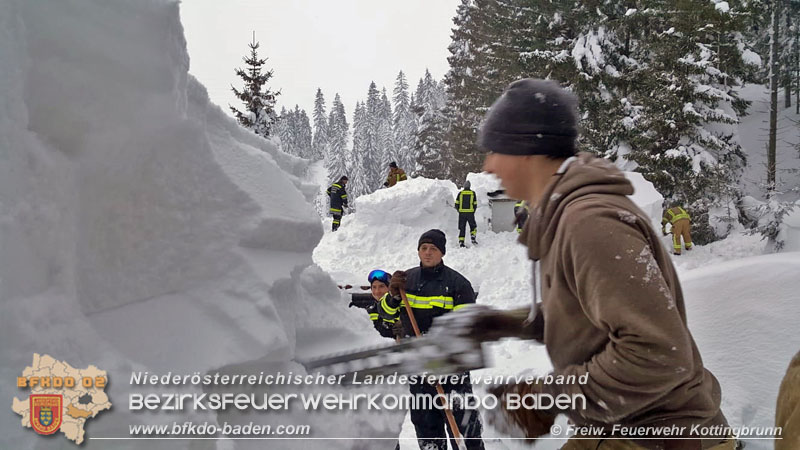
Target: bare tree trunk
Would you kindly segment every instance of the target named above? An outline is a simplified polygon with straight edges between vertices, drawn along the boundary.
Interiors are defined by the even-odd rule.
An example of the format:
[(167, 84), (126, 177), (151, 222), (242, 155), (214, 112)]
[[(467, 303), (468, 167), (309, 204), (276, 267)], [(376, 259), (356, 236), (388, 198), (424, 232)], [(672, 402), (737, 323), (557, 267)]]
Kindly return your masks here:
[(771, 20), (770, 43), (770, 107), (769, 130), (769, 137), (767, 153), (767, 197), (770, 198), (775, 189), (776, 167), (776, 147), (778, 88), (778, 35), (779, 13), (779, 0), (773, 1), (773, 8)]

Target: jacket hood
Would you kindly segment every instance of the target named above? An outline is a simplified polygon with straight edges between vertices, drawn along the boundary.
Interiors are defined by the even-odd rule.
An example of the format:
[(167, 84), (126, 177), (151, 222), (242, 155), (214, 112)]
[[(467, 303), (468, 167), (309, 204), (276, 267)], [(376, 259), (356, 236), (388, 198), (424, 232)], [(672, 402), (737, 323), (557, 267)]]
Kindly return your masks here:
[(567, 205), (583, 197), (597, 194), (627, 196), (633, 194), (634, 190), (632, 184), (617, 167), (607, 160), (582, 152), (573, 159), (566, 168), (553, 176), (537, 206), (533, 209), (524, 229), (519, 238), (520, 242), (527, 245), (529, 258), (536, 261), (547, 255), (553, 241), (562, 215)]

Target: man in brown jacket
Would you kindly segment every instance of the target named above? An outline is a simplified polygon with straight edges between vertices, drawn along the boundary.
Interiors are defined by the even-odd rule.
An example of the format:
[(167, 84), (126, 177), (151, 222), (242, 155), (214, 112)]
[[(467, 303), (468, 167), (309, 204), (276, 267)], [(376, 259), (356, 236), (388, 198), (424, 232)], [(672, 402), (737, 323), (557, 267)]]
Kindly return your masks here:
[[(523, 199), (531, 206), (531, 217), (518, 239), (528, 247), (528, 255), (540, 269), (542, 303), (534, 302), (533, 334), (545, 344), (554, 368), (552, 375), (586, 379), (586, 383), (508, 384), (491, 389), (506, 407), (512, 395), (585, 397), (585, 408), (567, 409), (499, 408), (488, 412), (487, 420), (502, 431), (533, 439), (548, 433), (558, 413), (566, 413), (576, 426), (596, 426), (590, 439), (570, 439), (563, 449), (734, 449), (720, 405), (721, 391), (717, 379), (706, 369), (687, 325), (685, 305), (677, 274), (648, 217), (629, 199), (634, 187), (614, 165), (603, 159), (576, 153), (577, 102), (574, 96), (551, 81), (524, 79), (512, 83), (488, 111), (479, 133), (478, 145), (488, 152), (483, 169), (499, 177), (509, 197)], [(692, 427), (718, 427), (710, 436), (691, 434)], [(653, 434), (668, 427), (676, 431), (669, 440)], [(491, 327), (491, 323), (474, 320), (473, 327)], [(632, 431), (647, 439), (630, 438)]]
[(776, 415), (776, 427), (782, 427), (782, 439), (775, 440), (775, 450), (793, 450), (800, 449), (800, 352), (798, 352), (791, 362), (784, 378), (781, 384), (777, 402)]
[(388, 175), (387, 180), (384, 184), (385, 187), (391, 187), (398, 183), (407, 179), (405, 171), (397, 166), (395, 161), (389, 163), (390, 170)]

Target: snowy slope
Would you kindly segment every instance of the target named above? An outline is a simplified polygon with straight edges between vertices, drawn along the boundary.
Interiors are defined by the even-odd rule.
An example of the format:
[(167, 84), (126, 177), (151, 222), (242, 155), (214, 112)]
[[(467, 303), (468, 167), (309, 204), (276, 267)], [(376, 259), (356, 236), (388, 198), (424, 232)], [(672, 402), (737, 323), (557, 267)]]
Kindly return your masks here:
[[(191, 373), (220, 370), (303, 370), (292, 360), (315, 347), (324, 335), (327, 342), (374, 340), (373, 333), (359, 337), (364, 314), (338, 307), (342, 300), (328, 275), (312, 264), (311, 252), (322, 235), (321, 223), (311, 204), (318, 187), (304, 182), (308, 162), (280, 152), (273, 143), (246, 132), (209, 101), (205, 88), (188, 74), (189, 64), (177, 1), (78, 0), (36, 2), (13, 0), (0, 2), (0, 316), (0, 378), (13, 381), (31, 361), (33, 353), (48, 354), (79, 368), (92, 364), (109, 372), (112, 410), (92, 420), (83, 449), (110, 448), (107, 441), (91, 441), (91, 437), (128, 437), (127, 424), (165, 421), (164, 414), (128, 414), (127, 396), (131, 371)], [(40, 439), (9, 410), (13, 397), (27, 397), (11, 383), (1, 383), (0, 404), (6, 418), (0, 421), (0, 449), (57, 448), (70, 445), (62, 438)], [(317, 433), (335, 436), (344, 424), (365, 421), (361, 415), (319, 414)], [(174, 441), (160, 443), (158, 448), (217, 448), (214, 441)], [(114, 448), (144, 448), (138, 443), (118, 441)], [(180, 420), (196, 420), (200, 414), (187, 412)], [(360, 426), (350, 436), (375, 430)], [(347, 440), (328, 444), (348, 448)]]

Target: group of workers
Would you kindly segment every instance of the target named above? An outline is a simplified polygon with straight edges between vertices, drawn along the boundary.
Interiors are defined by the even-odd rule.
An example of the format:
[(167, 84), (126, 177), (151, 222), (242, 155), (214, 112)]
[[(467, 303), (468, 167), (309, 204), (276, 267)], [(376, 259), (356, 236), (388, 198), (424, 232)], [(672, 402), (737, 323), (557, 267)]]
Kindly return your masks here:
[[(480, 412), (463, 410), (457, 403), (450, 408), (467, 449), (483, 449), (482, 419), (501, 433), (532, 442), (549, 432), (559, 414), (566, 414), (575, 426), (594, 426), (589, 434), (569, 437), (562, 450), (589, 450), (734, 450), (738, 445), (721, 410), (721, 388), (715, 376), (705, 367), (687, 323), (685, 302), (671, 256), (650, 224), (650, 218), (629, 199), (634, 187), (611, 162), (576, 150), (577, 99), (552, 81), (525, 79), (510, 84), (488, 111), (479, 131), (478, 146), (488, 152), (483, 170), (498, 176), (509, 197), (524, 199), (515, 208), (519, 238), (533, 264), (534, 295), (529, 318), (513, 324), (498, 310), (476, 303), (475, 293), (467, 278), (445, 265), (446, 235), (436, 228), (423, 233), (416, 244), (420, 265), (404, 271), (373, 270), (368, 277), (372, 291), (368, 312), (377, 331), (386, 338), (403, 339), (415, 335), (410, 315), (415, 318), (421, 335), (429, 330), (435, 317), (439, 336), (462, 335), (478, 336), (509, 327), (526, 331), (525, 335), (545, 345), (553, 367), (552, 376), (586, 380), (582, 383), (547, 384), (540, 381), (490, 386), (487, 390), (499, 399), (499, 407)], [(416, 408), (410, 412), (421, 449), (445, 449), (454, 435), (442, 410)], [(692, 248), (687, 211), (678, 205), (664, 213), (662, 234), (668, 224), (672, 227), (674, 255)], [(510, 408), (508, 402), (511, 397), (579, 395), (585, 400), (582, 408)], [(474, 233), (475, 194), (467, 184), (455, 200), (459, 214), (460, 244), (464, 242), (466, 223)], [(676, 436), (639, 438), (612, 432), (619, 427), (669, 427), (679, 431)], [(446, 392), (472, 392), (469, 382), (442, 386)], [(423, 383), (409, 386), (412, 393), (432, 391), (433, 387)], [(688, 431), (699, 428), (710, 432), (701, 436)]]

